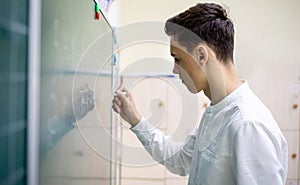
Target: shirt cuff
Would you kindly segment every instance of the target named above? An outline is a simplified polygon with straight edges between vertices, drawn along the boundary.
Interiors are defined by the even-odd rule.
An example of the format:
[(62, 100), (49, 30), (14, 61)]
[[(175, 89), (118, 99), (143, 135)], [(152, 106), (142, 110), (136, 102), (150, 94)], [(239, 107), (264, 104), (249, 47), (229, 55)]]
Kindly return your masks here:
[(143, 116), (142, 119), (134, 126), (129, 129), (131, 130), (135, 133), (137, 134), (143, 132), (149, 132), (149, 131), (154, 129), (154, 128)]

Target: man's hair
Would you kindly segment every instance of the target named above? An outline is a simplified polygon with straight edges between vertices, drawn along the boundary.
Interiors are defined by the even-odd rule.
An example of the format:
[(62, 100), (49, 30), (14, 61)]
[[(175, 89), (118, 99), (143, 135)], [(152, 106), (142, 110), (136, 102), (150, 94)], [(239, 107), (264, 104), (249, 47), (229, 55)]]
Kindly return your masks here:
[(217, 59), (226, 62), (229, 58), (229, 60), (233, 61), (234, 37), (234, 26), (227, 16), (226, 10), (221, 6), (217, 4), (211, 3), (200, 3), (185, 11), (167, 20), (165, 24), (165, 31), (167, 35), (172, 36), (181, 44), (186, 47), (189, 52), (193, 51), (198, 44), (203, 41), (216, 53)]

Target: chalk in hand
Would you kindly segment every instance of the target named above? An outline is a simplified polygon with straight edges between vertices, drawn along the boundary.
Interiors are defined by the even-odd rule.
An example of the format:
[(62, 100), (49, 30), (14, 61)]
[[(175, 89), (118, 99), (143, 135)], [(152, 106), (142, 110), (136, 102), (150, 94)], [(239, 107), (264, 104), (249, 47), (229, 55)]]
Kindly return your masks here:
[(119, 94), (125, 96), (123, 95), (127, 95), (127, 92), (122, 91), (118, 91), (117, 93), (116, 91), (114, 95), (117, 96)]

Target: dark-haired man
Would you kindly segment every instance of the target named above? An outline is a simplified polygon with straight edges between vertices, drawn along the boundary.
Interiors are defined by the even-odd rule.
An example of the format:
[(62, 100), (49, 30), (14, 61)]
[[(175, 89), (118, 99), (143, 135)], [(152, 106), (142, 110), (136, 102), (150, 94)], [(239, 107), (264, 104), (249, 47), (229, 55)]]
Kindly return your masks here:
[[(136, 109), (132, 95), (123, 87), (118, 90), (113, 102), (113, 108), (124, 119), (132, 125), (131, 129), (137, 136), (151, 156), (157, 161), (166, 166), (171, 172), (181, 175), (189, 175), (189, 184), (218, 185), (284, 185), (287, 177), (287, 143), (271, 113), (249, 87), (247, 82), (239, 79), (234, 66), (233, 59), (234, 37), (234, 27), (222, 6), (212, 3), (201, 3), (168, 20), (165, 25), (165, 31), (171, 38), (171, 54), (175, 60), (173, 73), (178, 74), (191, 93), (197, 93), (203, 90), (205, 94), (211, 101), (211, 105), (206, 108), (199, 127), (185, 143), (174, 142), (157, 129), (154, 129), (148, 121), (141, 117)], [(128, 92), (125, 96), (122, 91)]]

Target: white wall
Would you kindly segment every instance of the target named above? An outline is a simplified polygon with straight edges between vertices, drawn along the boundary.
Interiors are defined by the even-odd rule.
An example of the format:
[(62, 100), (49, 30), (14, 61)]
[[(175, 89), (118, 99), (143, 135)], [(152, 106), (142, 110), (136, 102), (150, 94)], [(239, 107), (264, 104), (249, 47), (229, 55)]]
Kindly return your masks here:
[[(258, 65), (263, 62), (267, 62), (271, 64), (277, 63), (294, 64), (299, 61), (298, 49), (300, 48), (300, 22), (298, 19), (300, 16), (300, 1), (296, 0), (266, 0), (262, 1), (258, 0), (246, 1), (222, 0), (224, 1), (215, 1), (228, 6), (230, 10), (229, 14), (235, 23), (236, 35), (236, 63), (241, 75), (246, 77), (249, 72), (249, 67)], [(200, 1), (192, 0), (153, 0), (149, 1), (143, 0), (115, 0), (110, 7), (109, 17), (113, 25), (117, 27), (122, 27), (132, 23), (150, 21), (159, 21), (163, 23), (170, 17), (179, 13)], [(141, 46), (139, 51), (135, 47), (133, 53), (129, 50), (122, 54), (121, 68), (132, 62), (133, 58), (126, 60), (126, 57), (132, 57), (133, 55), (137, 58), (142, 58), (146, 55)], [(164, 49), (160, 48), (155, 51), (156, 55), (163, 57), (170, 60), (168, 46)]]
[[(123, 69), (128, 65), (137, 60), (151, 56), (161, 58), (169, 61), (173, 61), (169, 54), (169, 38), (164, 34), (163, 27), (164, 23), (169, 17), (178, 13), (184, 9), (190, 6), (195, 4), (195, 0), (176, 1), (168, 0), (161, 1), (157, 0), (150, 1), (140, 0), (117, 0), (112, 3), (110, 10), (110, 19), (112, 19), (112, 24), (120, 28), (126, 28), (129, 24), (138, 23), (149, 21), (159, 22), (161, 23), (160, 28), (158, 25), (158, 29), (160, 29), (160, 34), (165, 37), (160, 40), (165, 44), (156, 44), (142, 43), (138, 45), (134, 45), (122, 50), (120, 56), (121, 57), (120, 68)], [(171, 71), (171, 66), (165, 66), (163, 71), (166, 73)], [(115, 14), (113, 13), (115, 10), (119, 10), (119, 19), (115, 18)], [(118, 37), (119, 42), (122, 42), (123, 36)], [(154, 34), (150, 32), (149, 35)], [(146, 32), (148, 30), (142, 30)]]

